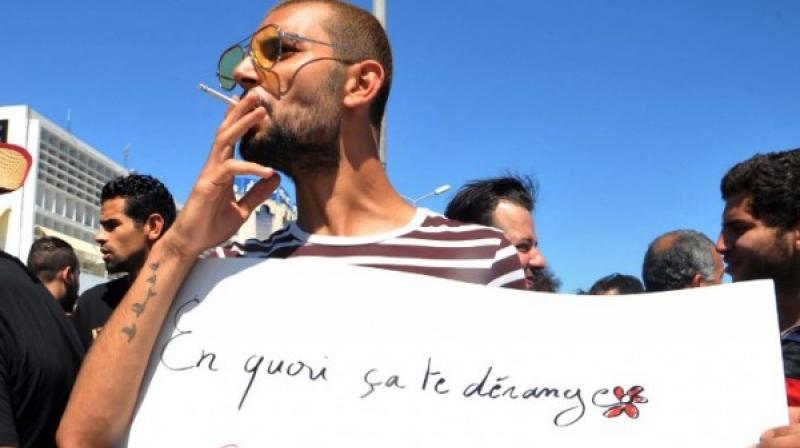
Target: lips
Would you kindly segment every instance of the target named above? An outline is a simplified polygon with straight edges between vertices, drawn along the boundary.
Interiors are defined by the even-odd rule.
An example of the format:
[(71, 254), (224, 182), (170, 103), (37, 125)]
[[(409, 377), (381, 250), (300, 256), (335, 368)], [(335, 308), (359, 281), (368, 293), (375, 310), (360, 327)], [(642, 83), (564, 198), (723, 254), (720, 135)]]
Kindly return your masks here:
[(272, 116), (272, 104), (269, 100), (269, 95), (265, 92), (262, 94), (257, 89), (252, 89), (247, 92), (244, 96), (255, 96), (259, 98), (259, 105), (265, 108), (268, 116)]
[(525, 278), (524, 277), (525, 283), (525, 288), (530, 291), (533, 287), (535, 282), (535, 273), (533, 269), (528, 265), (523, 264), (523, 270)]

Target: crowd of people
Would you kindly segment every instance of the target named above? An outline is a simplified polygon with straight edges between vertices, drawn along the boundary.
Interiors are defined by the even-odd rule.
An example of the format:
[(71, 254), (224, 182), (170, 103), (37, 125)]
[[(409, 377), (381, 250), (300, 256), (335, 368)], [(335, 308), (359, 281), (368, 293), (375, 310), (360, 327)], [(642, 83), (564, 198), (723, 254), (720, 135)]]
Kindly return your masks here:
[[(76, 256), (67, 243), (51, 236), (35, 241), (26, 266), (3, 252), (0, 264), (0, 446), (55, 446), (57, 436), (59, 446), (105, 446), (119, 443), (130, 424), (151, 350), (178, 289), (198, 258), (254, 257), (273, 258), (324, 257), (340, 262), (499, 287), (555, 292), (560, 285), (540, 249), (535, 223), (536, 183), (527, 177), (509, 175), (473, 181), (458, 190), (442, 215), (410, 205), (394, 190), (378, 157), (379, 131), (390, 88), (393, 68), (389, 41), (382, 27), (368, 12), (335, 0), (288, 0), (271, 9), (246, 49), (239, 43), (225, 51), (217, 69), (222, 88), (242, 87), (242, 93), (225, 115), (192, 192), (179, 214), (168, 188), (152, 176), (133, 174), (110, 180), (102, 189), (98, 241), (108, 273), (124, 275), (78, 295), (80, 270)], [(775, 284), (783, 349), (788, 405), (800, 407), (800, 149), (756, 155), (730, 169), (722, 180), (722, 229), (716, 242), (695, 230), (678, 229), (656, 237), (644, 253), (641, 277), (614, 273), (595, 282), (584, 294), (631, 294), (674, 290), (720, 284), (724, 267), (734, 280), (772, 279)], [(280, 183), (279, 171), (295, 180), (299, 219), (263, 241), (229, 242), (229, 238)], [(766, 431), (759, 444), (764, 447), (800, 446), (800, 420), (792, 414), (791, 425)], [(261, 178), (243, 197), (234, 197), (233, 180), (238, 174)], [(1, 182), (4, 193), (22, 186), (18, 175), (13, 182)], [(0, 158), (20, 149), (4, 146)], [(237, 141), (242, 158), (234, 158)]]

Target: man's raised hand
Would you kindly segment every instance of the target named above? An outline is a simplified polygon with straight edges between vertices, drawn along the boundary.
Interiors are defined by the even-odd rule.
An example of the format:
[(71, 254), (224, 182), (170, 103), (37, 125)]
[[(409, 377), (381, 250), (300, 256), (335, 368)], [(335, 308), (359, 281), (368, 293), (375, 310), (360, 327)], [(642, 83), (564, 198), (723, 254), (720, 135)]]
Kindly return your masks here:
[[(180, 212), (174, 224), (164, 237), (164, 243), (170, 245), (172, 249), (191, 257), (196, 256), (206, 249), (222, 244), (234, 234), (256, 207), (266, 200), (279, 184), (281, 178), (274, 170), (256, 163), (234, 159), (234, 148), (237, 141), (248, 131), (259, 124), (266, 116), (266, 110), (260, 103), (259, 96), (251, 95), (245, 97), (227, 111), (225, 118), (218, 129), (207, 160), (184, 207)], [(241, 199), (236, 200), (233, 190), (233, 182), (236, 175), (253, 175), (261, 178)]]

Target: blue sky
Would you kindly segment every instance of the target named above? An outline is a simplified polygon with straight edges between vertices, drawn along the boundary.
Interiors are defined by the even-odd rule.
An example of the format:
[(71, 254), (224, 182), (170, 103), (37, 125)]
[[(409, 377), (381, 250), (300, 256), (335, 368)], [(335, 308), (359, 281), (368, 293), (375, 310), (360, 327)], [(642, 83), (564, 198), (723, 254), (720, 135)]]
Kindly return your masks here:
[[(388, 28), (395, 55), (395, 79), (388, 109), (388, 172), (399, 192), (416, 198), (445, 182), (457, 187), (467, 181), (508, 171), (536, 176), (540, 186), (536, 217), (541, 247), (567, 292), (590, 286), (597, 278), (615, 271), (638, 275), (645, 246), (659, 233), (677, 228), (694, 228), (716, 238), (720, 219), (719, 179), (730, 166), (758, 152), (800, 147), (800, 2), (793, 0), (683, 0), (661, 1), (603, 0), (477, 2), (432, 2), (387, 0)], [(4, 4), (4, 62), (0, 78), (0, 104), (27, 104), (63, 126), (71, 108), (73, 133), (121, 164), (124, 146), (130, 145), (129, 167), (162, 179), (180, 202), (185, 200), (223, 114), (225, 105), (198, 92), (197, 82), (215, 85), (215, 63), (221, 50), (253, 31), (271, 3), (248, 0), (225, 2), (203, 0), (115, 2), (94, 0), (67, 2), (47, 0)], [(423, 201), (423, 205), (442, 212), (450, 193)], [(360, 0), (356, 3), (369, 9), (371, 2)]]

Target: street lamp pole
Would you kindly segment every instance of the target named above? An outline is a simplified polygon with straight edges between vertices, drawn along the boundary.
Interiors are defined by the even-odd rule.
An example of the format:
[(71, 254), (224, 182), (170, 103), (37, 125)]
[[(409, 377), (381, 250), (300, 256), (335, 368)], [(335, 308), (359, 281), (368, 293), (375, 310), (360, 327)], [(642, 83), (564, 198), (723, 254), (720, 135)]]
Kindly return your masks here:
[[(382, 120), (379, 138), (379, 159), (385, 167), (387, 162), (386, 145), (386, 115), (384, 111), (384, 116)], [(373, 0), (373, 14), (386, 31), (386, 0)]]
[(435, 189), (418, 197), (414, 199), (401, 195), (404, 198), (411, 203), (416, 206), (418, 202), (422, 200), (431, 196), (440, 195), (446, 192), (452, 188), (450, 184), (443, 184)]

